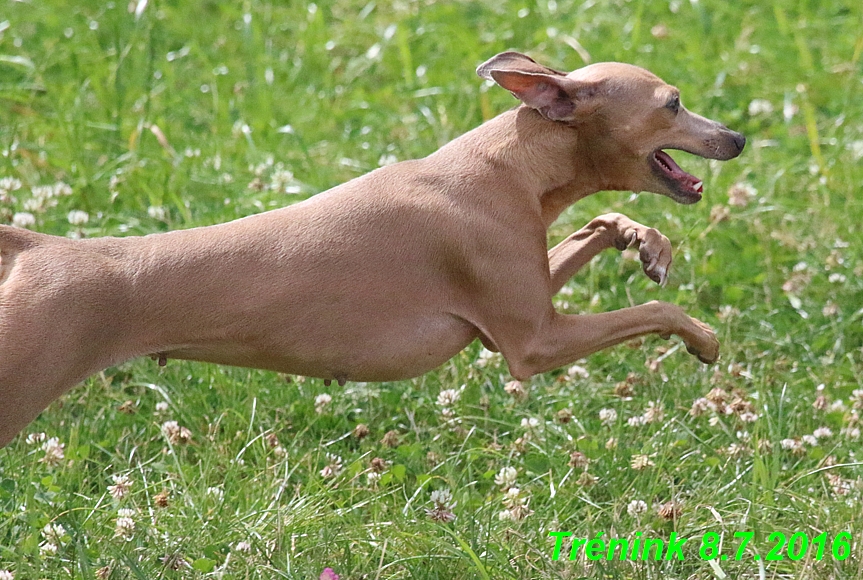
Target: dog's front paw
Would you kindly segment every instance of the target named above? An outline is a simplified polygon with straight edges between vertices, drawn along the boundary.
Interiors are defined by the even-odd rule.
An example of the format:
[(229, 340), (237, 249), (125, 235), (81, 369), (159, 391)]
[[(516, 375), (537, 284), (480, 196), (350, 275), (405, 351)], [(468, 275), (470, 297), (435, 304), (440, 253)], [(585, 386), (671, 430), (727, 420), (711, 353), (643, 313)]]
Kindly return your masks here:
[(719, 357), (719, 342), (711, 328), (706, 324), (696, 319), (690, 318), (694, 327), (692, 332), (682, 336), (688, 352), (694, 355), (702, 362), (706, 364), (711, 364), (716, 362)]
[(641, 226), (629, 229), (624, 233), (630, 247), (638, 243), (639, 257), (642, 263), (644, 273), (652, 280), (661, 285), (665, 283), (671, 265), (673, 248), (668, 238), (656, 229)]

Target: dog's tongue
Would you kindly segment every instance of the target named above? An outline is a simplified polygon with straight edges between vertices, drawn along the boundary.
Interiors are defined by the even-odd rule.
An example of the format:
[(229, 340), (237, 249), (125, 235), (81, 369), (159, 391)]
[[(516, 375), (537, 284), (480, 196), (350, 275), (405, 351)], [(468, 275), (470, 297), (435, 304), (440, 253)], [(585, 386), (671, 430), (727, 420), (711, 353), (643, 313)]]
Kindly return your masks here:
[(676, 162), (665, 151), (657, 150), (655, 156), (660, 165), (672, 179), (678, 182), (687, 189), (691, 191), (699, 194), (703, 193), (703, 182), (696, 177), (682, 170)]

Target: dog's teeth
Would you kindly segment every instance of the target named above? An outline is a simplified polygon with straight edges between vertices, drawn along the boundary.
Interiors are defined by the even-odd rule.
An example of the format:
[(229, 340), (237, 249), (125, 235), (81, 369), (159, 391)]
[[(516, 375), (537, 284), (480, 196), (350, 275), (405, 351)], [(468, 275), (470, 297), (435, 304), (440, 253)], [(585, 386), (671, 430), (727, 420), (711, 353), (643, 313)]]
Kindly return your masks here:
[(700, 192), (702, 191), (703, 187), (703, 183), (702, 181), (698, 181), (693, 187), (695, 191)]

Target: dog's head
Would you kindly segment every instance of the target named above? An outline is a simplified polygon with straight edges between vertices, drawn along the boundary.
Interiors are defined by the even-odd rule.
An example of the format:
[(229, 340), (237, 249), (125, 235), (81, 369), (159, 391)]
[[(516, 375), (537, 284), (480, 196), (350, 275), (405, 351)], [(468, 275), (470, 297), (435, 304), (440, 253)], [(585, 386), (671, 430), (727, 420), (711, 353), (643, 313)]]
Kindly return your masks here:
[(590, 65), (568, 74), (544, 67), (521, 53), (505, 52), (492, 58), (477, 69), (477, 75), (492, 80), (550, 121), (571, 125), (575, 131), (579, 154), (587, 157), (602, 179), (607, 189), (641, 191), (648, 191), (665, 195), (680, 203), (689, 204), (700, 201), (703, 191), (702, 181), (681, 169), (665, 150), (670, 149), (682, 150), (708, 159), (726, 160), (739, 156), (745, 144), (745, 137), (716, 122), (690, 112), (681, 104), (679, 91), (645, 69), (623, 63), (602, 63)]

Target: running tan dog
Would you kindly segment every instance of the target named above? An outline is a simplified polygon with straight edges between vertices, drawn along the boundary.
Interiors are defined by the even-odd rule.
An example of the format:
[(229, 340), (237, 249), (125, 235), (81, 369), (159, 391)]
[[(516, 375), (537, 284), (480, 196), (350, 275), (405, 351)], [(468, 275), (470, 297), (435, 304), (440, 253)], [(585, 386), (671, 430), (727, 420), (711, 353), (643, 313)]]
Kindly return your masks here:
[(708, 363), (718, 358), (718, 343), (711, 329), (673, 305), (657, 302), (596, 315), (562, 315), (553, 310), (552, 297), (570, 277), (602, 249), (638, 245), (646, 274), (661, 284), (670, 265), (672, 248), (666, 237), (617, 213), (599, 217), (548, 252), (546, 229), (571, 203), (600, 190), (652, 191), (687, 205), (701, 200), (702, 182), (681, 169), (662, 149), (678, 149), (711, 159), (727, 160), (740, 154), (746, 139), (718, 123), (688, 112), (680, 103), (678, 91), (642, 68), (618, 63), (595, 64), (567, 74), (551, 70), (518, 53), (505, 52), (480, 65), (477, 74), (512, 92), (522, 103), (424, 158), (381, 168), (296, 205), (219, 225), (140, 237), (70, 240), (0, 225), (0, 446), (4, 445), (54, 399), (91, 374), (139, 355), (184, 359), (266, 369), (339, 381), (386, 381), (411, 378), (439, 366), (477, 338), (503, 355), (513, 376), (522, 380), (643, 334), (680, 335), (689, 351)]

